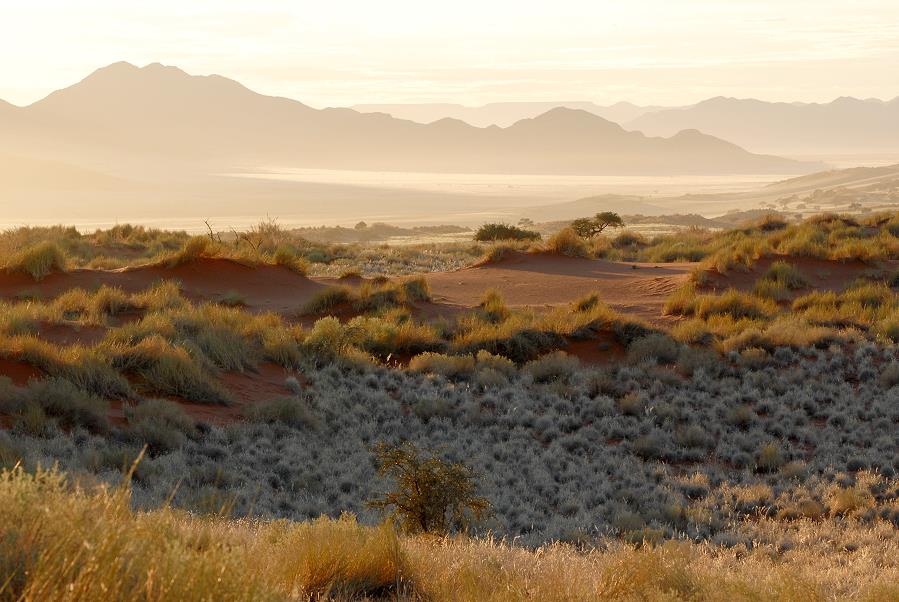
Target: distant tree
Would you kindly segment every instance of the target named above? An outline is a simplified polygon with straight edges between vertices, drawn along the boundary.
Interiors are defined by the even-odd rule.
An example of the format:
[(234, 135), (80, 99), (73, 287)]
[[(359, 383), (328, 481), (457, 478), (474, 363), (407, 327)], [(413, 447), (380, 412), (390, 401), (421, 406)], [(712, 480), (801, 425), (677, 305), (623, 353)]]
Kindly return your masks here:
[(474, 240), (484, 242), (488, 241), (507, 240), (539, 240), (541, 235), (537, 232), (523, 229), (518, 227), (500, 223), (483, 224), (477, 231), (474, 236)]
[(367, 228), (368, 226), (366, 222), (362, 221), (359, 221), (354, 227), (354, 229), (359, 230), (363, 230)]
[(616, 212), (601, 212), (590, 218), (581, 218), (572, 222), (571, 226), (580, 237), (587, 238), (591, 238), (601, 233), (607, 228), (619, 228), (624, 226), (624, 221)]
[(475, 494), (475, 476), (472, 469), (460, 463), (450, 463), (433, 456), (425, 456), (412, 444), (407, 442), (397, 447), (381, 443), (373, 449), (377, 462), (379, 475), (393, 477), (396, 486), (381, 498), (369, 501), (368, 506), (382, 510), (392, 508), (394, 515), (407, 532), (415, 532), (445, 534), (453, 527), (467, 527), (472, 517), (478, 519), (489, 513), (491, 506), (488, 500)]
[(521, 218), (518, 222), (518, 226), (523, 228), (527, 228), (535, 226), (534, 225), (534, 221), (529, 218), (523, 217), (525, 218)]

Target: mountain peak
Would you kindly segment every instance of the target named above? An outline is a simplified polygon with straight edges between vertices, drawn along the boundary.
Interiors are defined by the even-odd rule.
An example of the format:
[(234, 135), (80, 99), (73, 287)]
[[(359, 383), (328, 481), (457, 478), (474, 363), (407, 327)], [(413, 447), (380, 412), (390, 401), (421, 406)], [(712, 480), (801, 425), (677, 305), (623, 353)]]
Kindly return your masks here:
[(578, 126), (588, 124), (594, 127), (601, 126), (612, 129), (623, 131), (620, 125), (599, 116), (586, 110), (560, 106), (551, 109), (531, 119), (524, 119), (516, 123), (512, 127), (525, 123), (544, 124), (555, 126)]

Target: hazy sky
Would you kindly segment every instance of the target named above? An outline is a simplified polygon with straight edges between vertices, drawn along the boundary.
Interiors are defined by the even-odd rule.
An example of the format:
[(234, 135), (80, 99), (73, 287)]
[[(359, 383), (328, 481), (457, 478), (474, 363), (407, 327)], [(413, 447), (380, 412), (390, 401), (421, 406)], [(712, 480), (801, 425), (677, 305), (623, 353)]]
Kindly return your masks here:
[(292, 97), (317, 107), (377, 102), (445, 101), (472, 104), (504, 100), (591, 100), (604, 103), (627, 99), (641, 103), (683, 104), (718, 95), (784, 100), (827, 101), (842, 95), (889, 98), (899, 96), (899, 0), (618, 0), (514, 2), (486, 0), (348, 1), (224, 0), (82, 1), (2, 0), (0, 12), (0, 99), (26, 105), (54, 90), (74, 83), (96, 68), (123, 59), (139, 65), (155, 62), (175, 65), (196, 74), (218, 73), (233, 78), (262, 93)]

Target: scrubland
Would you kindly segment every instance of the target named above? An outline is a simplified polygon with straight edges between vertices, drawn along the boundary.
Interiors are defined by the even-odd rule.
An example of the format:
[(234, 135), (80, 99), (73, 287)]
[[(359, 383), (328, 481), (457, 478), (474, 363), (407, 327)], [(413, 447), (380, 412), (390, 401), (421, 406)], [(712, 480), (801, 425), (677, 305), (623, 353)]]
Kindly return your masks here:
[[(899, 599), (899, 438), (899, 306), (892, 263), (899, 248), (897, 218), (826, 216), (796, 225), (769, 220), (722, 234), (692, 231), (644, 242), (627, 233), (585, 241), (565, 230), (545, 242), (477, 248), (496, 262), (508, 248), (631, 261), (698, 261), (693, 278), (672, 294), (659, 321), (648, 324), (589, 295), (552, 308), (510, 307), (498, 292), (486, 290), (478, 307), (440, 312), (424, 276), (329, 284), (286, 313), (244, 307), (240, 298), (191, 299), (171, 280), (131, 293), (112, 287), (6, 298), (0, 315), (0, 419), (0, 513), (3, 523), (0, 599), (379, 599), (441, 600), (596, 599), (770, 600)], [(489, 500), (493, 511), (465, 532), (439, 536), (405, 534), (367, 503), (385, 490), (371, 451), (376, 444), (407, 442), (474, 469), (478, 494)], [(307, 272), (313, 260), (272, 230), (265, 237), (241, 244), (160, 233), (119, 265), (148, 262), (168, 267), (212, 255)], [(102, 232), (87, 237), (56, 230), (7, 234), (7, 272), (27, 272), (36, 282), (57, 271), (103, 264)], [(228, 379), (278, 373), (281, 393), (248, 398)], [(819, 273), (830, 261), (841, 277)], [(47, 336), (60, 329), (75, 341)]]

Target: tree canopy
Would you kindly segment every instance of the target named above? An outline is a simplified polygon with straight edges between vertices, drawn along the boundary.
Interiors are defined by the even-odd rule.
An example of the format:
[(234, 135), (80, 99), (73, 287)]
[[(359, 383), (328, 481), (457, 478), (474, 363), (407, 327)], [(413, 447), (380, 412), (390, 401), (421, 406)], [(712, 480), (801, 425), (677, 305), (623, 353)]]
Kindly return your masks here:
[(624, 226), (624, 222), (620, 215), (614, 212), (607, 211), (598, 213), (593, 217), (589, 218), (580, 218), (572, 222), (571, 226), (580, 237), (587, 238), (591, 238), (601, 233), (607, 228), (619, 228)]

